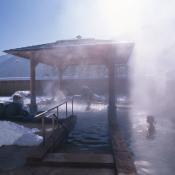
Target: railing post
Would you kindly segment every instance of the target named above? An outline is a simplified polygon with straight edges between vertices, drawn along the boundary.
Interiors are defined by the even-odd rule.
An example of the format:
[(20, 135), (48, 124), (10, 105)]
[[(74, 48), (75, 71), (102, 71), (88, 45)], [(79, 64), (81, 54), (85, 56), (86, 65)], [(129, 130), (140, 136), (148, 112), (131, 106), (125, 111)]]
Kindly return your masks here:
[(68, 114), (67, 107), (67, 100), (66, 102), (66, 119)]
[[(41, 130), (43, 138), (43, 145), (45, 145), (46, 137), (46, 133), (45, 120), (45, 116), (47, 113), (52, 111), (53, 109), (55, 113), (56, 112), (56, 115), (54, 112), (52, 119), (52, 130), (56, 129), (55, 128), (55, 119), (56, 117), (57, 126), (59, 126), (58, 117), (59, 119), (59, 107), (65, 104), (66, 104), (66, 119), (68, 116), (68, 101), (65, 101), (59, 105), (56, 106), (42, 113), (35, 116), (36, 117), (41, 117), (42, 123)], [(72, 106), (72, 115), (74, 115), (74, 95), (71, 100)], [(56, 111), (55, 110), (56, 108)]]
[(45, 143), (45, 118), (43, 114), (42, 119), (42, 128), (43, 142), (43, 146)]
[(58, 107), (57, 105), (57, 120), (59, 118), (59, 114)]
[(74, 114), (73, 111), (73, 109), (74, 97), (72, 97), (72, 116)]

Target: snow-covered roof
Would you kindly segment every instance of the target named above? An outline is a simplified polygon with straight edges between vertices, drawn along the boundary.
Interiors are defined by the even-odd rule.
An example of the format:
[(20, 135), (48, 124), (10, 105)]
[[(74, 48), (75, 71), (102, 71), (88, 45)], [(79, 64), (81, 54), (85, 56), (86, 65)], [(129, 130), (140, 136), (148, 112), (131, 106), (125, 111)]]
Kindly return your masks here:
[(32, 46), (6, 50), (4, 52), (17, 56), (29, 59), (34, 59), (35, 61), (50, 65), (57, 67), (63, 67), (63, 68), (69, 65), (90, 64), (108, 64), (109, 60), (109, 57), (115, 57), (115, 63), (118, 64), (124, 64), (127, 62), (130, 55), (132, 51), (133, 47), (134, 44), (129, 42), (118, 42), (111, 40), (106, 40), (84, 39), (74, 39), (72, 40), (60, 40), (53, 43)]

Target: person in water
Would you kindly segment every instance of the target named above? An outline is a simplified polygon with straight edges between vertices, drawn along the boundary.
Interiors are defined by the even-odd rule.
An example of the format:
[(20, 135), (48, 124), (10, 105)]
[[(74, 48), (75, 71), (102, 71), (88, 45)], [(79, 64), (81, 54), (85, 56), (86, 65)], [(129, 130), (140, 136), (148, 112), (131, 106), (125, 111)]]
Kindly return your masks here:
[(85, 100), (87, 104), (86, 110), (89, 111), (90, 109), (91, 104), (93, 99), (93, 93), (91, 89), (87, 86), (83, 86), (82, 91), (82, 96)]
[(147, 137), (148, 138), (154, 138), (155, 134), (155, 122), (156, 124), (154, 117), (150, 115), (148, 115), (147, 118), (147, 120), (146, 120), (148, 124)]

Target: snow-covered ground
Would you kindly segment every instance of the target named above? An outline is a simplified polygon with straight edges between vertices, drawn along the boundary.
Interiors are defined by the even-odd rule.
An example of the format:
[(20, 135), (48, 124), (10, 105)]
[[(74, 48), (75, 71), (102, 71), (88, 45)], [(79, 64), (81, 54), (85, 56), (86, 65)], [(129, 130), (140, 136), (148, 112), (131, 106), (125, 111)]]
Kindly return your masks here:
[(7, 145), (17, 145), (28, 146), (32, 146), (40, 144), (42, 141), (42, 137), (34, 133), (38, 131), (39, 130), (35, 128), (31, 129), (27, 128), (23, 126), (12, 122), (6, 121), (0, 121), (0, 146)]
[[(36, 100), (38, 106), (38, 110), (45, 110), (49, 108), (54, 106), (54, 104), (57, 104), (59, 100), (61, 101), (62, 99), (55, 99), (51, 97), (47, 96), (38, 96), (37, 95)], [(30, 96), (25, 96), (22, 94), (23, 95), (19, 94), (23, 97), (22, 98), (24, 106), (24, 109), (28, 111), (30, 111), (29, 108), (30, 100)], [(0, 99), (0, 103), (13, 102), (12, 96), (6, 96), (2, 97), (1, 95)], [(17, 92), (28, 92), (26, 91), (17, 91), (16, 95), (17, 94), (19, 93)]]

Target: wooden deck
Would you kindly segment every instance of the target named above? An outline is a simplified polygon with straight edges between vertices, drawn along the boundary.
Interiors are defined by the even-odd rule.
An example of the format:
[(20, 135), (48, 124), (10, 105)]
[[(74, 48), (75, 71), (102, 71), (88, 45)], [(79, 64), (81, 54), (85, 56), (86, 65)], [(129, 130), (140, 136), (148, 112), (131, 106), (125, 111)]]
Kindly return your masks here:
[(70, 167), (85, 168), (114, 168), (114, 162), (112, 154), (105, 154), (87, 153), (50, 153), (46, 155), (43, 160), (39, 162), (39, 161), (34, 162), (34, 161), (32, 162), (34, 165), (47, 166), (66, 167)]
[[(136, 175), (136, 169), (131, 155), (125, 143), (117, 123), (117, 118), (113, 112), (109, 110), (108, 114), (109, 132), (112, 149), (112, 152), (107, 154), (102, 152), (98, 153), (90, 152), (71, 152), (67, 153), (63, 152), (55, 152), (54, 149), (59, 150), (59, 146), (68, 135), (69, 131), (71, 130), (75, 123), (76, 119), (75, 117), (71, 117), (62, 125), (58, 125), (57, 129), (52, 130), (52, 124), (47, 123), (45, 127), (46, 127), (46, 137), (45, 144), (41, 144), (33, 149), (30, 154), (28, 152), (27, 161), (27, 165), (21, 168), (14, 170), (6, 172), (0, 172), (0, 174), (5, 175), (12, 175), (10, 174), (17, 175), (23, 174), (32, 175), (38, 175), (42, 174), (43, 175), (47, 174), (50, 175), (56, 174), (65, 175), (75, 175), (73, 174), (80, 175), (78, 174), (87, 175), (99, 175), (97, 174), (104, 175)], [(31, 127), (36, 126), (41, 130), (41, 125), (38, 125), (38, 123), (34, 123), (31, 125), (25, 122), (25, 126), (31, 126)]]
[(6, 172), (2, 172), (1, 175), (115, 175), (115, 173), (114, 169), (104, 168), (78, 168), (58, 167), (52, 167), (40, 166), (36, 166), (34, 167), (26, 167), (19, 169), (14, 170)]
[[(39, 147), (35, 147), (30, 154), (28, 150), (27, 165), (21, 168), (17, 169), (13, 169), (12, 171), (2, 172), (0, 170), (0, 174), (5, 175), (20, 175), (24, 174), (29, 175), (47, 175), (45, 174), (52, 175), (56, 174), (65, 175), (98, 175), (135, 175), (136, 171), (132, 157), (123, 139), (120, 131), (117, 126), (115, 118), (110, 118), (109, 123), (109, 128), (112, 148), (112, 152), (107, 154), (105, 153), (83, 152), (60, 153), (60, 152), (55, 153), (53, 150), (58, 147), (62, 140), (67, 134), (63, 126), (59, 128), (53, 132), (47, 132), (49, 133), (47, 137), (46, 142), (43, 146), (42, 143)], [(50, 128), (49, 124), (46, 128)]]
[[(57, 153), (49, 152), (42, 157), (37, 158), (38, 154), (38, 153), (34, 155), (28, 159), (28, 164), (31, 166), (43, 167), (47, 167), (62, 168), (55, 171), (59, 172), (62, 171), (63, 174), (77, 174), (81, 174), (85, 175), (90, 173), (91, 174), (97, 174), (99, 173), (108, 175), (113, 174), (118, 175), (116, 174), (129, 175), (136, 175), (136, 171), (135, 166), (130, 153), (127, 148), (126, 144), (125, 144), (119, 131), (117, 129), (116, 132), (112, 134), (111, 141), (113, 150), (112, 150), (111, 154), (95, 153), (78, 153), (80, 152), (74, 153)], [(72, 169), (73, 167), (73, 172), (70, 173), (69, 169)], [(86, 174), (86, 168), (90, 168), (89, 169)], [(102, 169), (105, 171), (102, 173)]]

